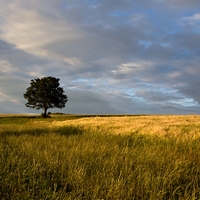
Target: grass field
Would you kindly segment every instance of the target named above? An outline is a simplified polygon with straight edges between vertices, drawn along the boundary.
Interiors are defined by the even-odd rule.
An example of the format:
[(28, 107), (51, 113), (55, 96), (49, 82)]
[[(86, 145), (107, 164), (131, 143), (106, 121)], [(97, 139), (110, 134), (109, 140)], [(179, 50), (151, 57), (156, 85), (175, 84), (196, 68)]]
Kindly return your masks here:
[(0, 115), (0, 199), (5, 200), (43, 199), (56, 200), (72, 199), (89, 200), (98, 199), (113, 200), (111, 199), (128, 200), (196, 200), (200, 199), (200, 116), (166, 116), (104, 116), (52, 115), (52, 118), (43, 119), (36, 116), (22, 116)]

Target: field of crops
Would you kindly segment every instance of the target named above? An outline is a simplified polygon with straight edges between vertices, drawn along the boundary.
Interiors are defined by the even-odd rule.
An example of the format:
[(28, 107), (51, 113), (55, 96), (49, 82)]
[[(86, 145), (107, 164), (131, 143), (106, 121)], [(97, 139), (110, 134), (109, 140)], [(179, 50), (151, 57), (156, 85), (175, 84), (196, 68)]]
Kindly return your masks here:
[(43, 199), (56, 200), (71, 199), (90, 200), (94, 199), (147, 200), (195, 200), (200, 199), (200, 116), (169, 116), (92, 116), (54, 115), (50, 118), (43, 119), (36, 116), (22, 116), (0, 115), (0, 200), (13, 199), (17, 200), (26, 199)]

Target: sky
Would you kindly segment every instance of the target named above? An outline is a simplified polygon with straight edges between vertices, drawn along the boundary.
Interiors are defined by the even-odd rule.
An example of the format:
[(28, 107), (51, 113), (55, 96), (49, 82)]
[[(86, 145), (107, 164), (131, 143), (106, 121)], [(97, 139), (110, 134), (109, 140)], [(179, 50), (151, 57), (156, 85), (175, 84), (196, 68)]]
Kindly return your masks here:
[(50, 112), (59, 112), (75, 114), (200, 114), (200, 0), (65, 0), (0, 0), (0, 113), (42, 113), (40, 111), (25, 107), (26, 100), (23, 96), (30, 84), (30, 80), (48, 76), (52, 76), (60, 79), (60, 84), (69, 100), (64, 109), (51, 109)]

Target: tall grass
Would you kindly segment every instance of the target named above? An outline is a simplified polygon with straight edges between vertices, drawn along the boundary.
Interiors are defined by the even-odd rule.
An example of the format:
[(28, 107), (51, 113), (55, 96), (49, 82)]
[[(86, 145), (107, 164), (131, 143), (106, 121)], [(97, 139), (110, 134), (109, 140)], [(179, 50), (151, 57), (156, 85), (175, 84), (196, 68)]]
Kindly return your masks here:
[(200, 117), (196, 116), (151, 116), (141, 117), (93, 117), (62, 121), (47, 119), (28, 119), (27, 122), (19, 123), (11, 123), (0, 124), (0, 195), (1, 199), (114, 199), (132, 199), (139, 200), (143, 199), (154, 200), (169, 199), (174, 200), (181, 199), (185, 200), (200, 199), (200, 139), (199, 135), (200, 131)]

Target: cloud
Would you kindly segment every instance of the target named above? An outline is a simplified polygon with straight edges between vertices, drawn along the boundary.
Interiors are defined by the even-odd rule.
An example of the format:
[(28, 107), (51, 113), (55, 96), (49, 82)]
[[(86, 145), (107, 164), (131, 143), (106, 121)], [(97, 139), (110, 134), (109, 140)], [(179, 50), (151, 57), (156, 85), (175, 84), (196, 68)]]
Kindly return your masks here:
[(123, 112), (122, 110), (121, 110), (117, 107), (115, 107), (115, 102), (110, 102), (110, 98), (109, 100), (106, 96), (102, 96), (101, 94), (90, 91), (76, 90), (66, 90), (66, 93), (69, 97), (69, 101), (67, 104), (66, 109), (65, 109), (67, 113), (79, 113), (83, 114), (87, 113), (92, 114), (115, 114)]
[(16, 70), (17, 69), (13, 67), (11, 63), (10, 63), (6, 60), (0, 60), (0, 70), (1, 74), (7, 74), (14, 73)]
[(187, 31), (190, 30), (191, 30), (195, 32), (200, 32), (200, 13), (195, 13), (194, 15), (190, 16), (182, 17), (179, 21), (179, 22)]
[(70, 24), (66, 21), (56, 19), (54, 16), (48, 15), (43, 13), (38, 10), (34, 10), (21, 7), (16, 4), (14, 4), (7, 8), (8, 13), (4, 17), (5, 22), (2, 27), (1, 39), (5, 40), (5, 41), (14, 45), (18, 49), (20, 49), (32, 54), (39, 56), (48, 56), (59, 57), (60, 55), (50, 49), (46, 48), (49, 44), (61, 43), (69, 41), (71, 42), (77, 40), (81, 37), (77, 28)]
[(1, 27), (0, 36), (0, 97), (2, 105), (7, 105), (8, 111), (10, 107), (16, 105), (16, 110), (29, 111), (24, 105), (23, 93), (28, 86), (31, 79), (46, 76), (54, 76), (59, 78), (69, 97), (69, 102), (64, 111), (74, 113), (169, 113), (168, 107), (175, 113), (186, 113), (196, 110), (199, 105), (198, 82), (199, 72), (199, 63), (200, 49), (198, 42), (200, 38), (199, 27), (200, 18), (198, 9), (199, 1), (195, 0), (188, 1), (184, 0), (173, 1), (159, 0), (142, 1), (134, 0), (105, 0), (101, 1), (55, 0), (44, 1), (34, 0), (27, 1), (17, 0), (1, 0), (0, 5), (0, 23)]

